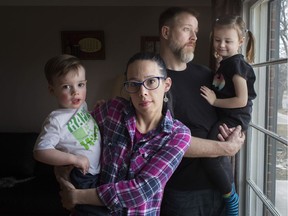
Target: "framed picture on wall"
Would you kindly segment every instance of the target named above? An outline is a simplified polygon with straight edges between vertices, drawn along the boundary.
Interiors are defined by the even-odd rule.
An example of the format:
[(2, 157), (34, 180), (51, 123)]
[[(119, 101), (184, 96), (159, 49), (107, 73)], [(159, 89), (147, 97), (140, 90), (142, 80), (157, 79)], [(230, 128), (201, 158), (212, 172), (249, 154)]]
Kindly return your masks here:
[(104, 32), (102, 31), (62, 31), (61, 33), (62, 53), (65, 54), (70, 54), (75, 56), (83, 60), (104, 60), (105, 58), (105, 51)]
[(141, 39), (141, 51), (151, 52), (155, 53), (159, 53), (160, 51), (160, 41), (158, 36), (142, 36)]

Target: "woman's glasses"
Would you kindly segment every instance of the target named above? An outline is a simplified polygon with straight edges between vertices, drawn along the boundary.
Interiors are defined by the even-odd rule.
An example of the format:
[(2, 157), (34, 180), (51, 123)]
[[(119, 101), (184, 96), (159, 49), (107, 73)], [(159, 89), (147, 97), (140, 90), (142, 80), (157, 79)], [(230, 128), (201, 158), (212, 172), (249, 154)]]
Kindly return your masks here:
[(141, 82), (135, 81), (128, 81), (124, 82), (124, 86), (126, 91), (129, 93), (134, 93), (138, 92), (141, 86), (143, 85), (146, 89), (151, 90), (157, 89), (159, 87), (160, 83), (160, 79), (167, 79), (164, 77), (150, 77)]

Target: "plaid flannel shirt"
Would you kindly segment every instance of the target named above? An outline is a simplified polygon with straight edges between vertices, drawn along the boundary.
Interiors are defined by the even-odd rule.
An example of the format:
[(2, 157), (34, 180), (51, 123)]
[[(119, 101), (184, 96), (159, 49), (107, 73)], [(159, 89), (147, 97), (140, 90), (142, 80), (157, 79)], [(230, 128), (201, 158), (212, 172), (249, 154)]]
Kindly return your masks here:
[(144, 135), (140, 141), (134, 143), (136, 124), (135, 112), (130, 102), (121, 98), (116, 98), (95, 109), (92, 113), (98, 124), (102, 135), (102, 148), (100, 185), (97, 189), (98, 195), (103, 202), (109, 209), (112, 215), (129, 215), (133, 216), (142, 215), (149, 216), (147, 215), (155, 216), (160, 214), (160, 207), (165, 185), (179, 164), (190, 143), (191, 136), (190, 130), (179, 121), (172, 118), (169, 111), (166, 112), (165, 116), (157, 128)]

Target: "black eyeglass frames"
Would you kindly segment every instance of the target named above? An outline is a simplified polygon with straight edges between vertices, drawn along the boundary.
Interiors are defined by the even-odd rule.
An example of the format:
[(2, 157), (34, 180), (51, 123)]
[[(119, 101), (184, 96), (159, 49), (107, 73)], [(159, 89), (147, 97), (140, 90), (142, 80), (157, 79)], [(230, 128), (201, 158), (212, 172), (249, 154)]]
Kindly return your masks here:
[(141, 82), (135, 81), (128, 81), (124, 82), (124, 86), (126, 91), (129, 93), (135, 93), (139, 91), (141, 86), (143, 85), (146, 89), (151, 90), (157, 89), (159, 87), (160, 83), (160, 79), (166, 79), (166, 77), (162, 77), (156, 76), (158, 77), (150, 77), (146, 79)]

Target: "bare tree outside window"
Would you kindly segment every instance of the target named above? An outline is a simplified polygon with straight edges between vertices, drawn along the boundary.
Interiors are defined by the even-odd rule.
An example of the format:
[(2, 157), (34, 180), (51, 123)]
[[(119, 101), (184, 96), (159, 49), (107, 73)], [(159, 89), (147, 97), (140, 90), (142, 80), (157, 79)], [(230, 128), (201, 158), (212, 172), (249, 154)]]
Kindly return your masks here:
[[(287, 215), (288, 209), (287, 203), (288, 173), (288, 147), (282, 143), (277, 143), (276, 158), (276, 193), (275, 191), (276, 200), (275, 201), (276, 207), (283, 215)], [(283, 137), (288, 138), (288, 90), (287, 85), (288, 67), (288, 63), (284, 63), (279, 65), (278, 86), (277, 105), (278, 109), (277, 124), (277, 134)], [(284, 59), (288, 57), (288, 11), (287, 0), (277, 0), (278, 4), (280, 4), (279, 25), (279, 59)]]
[[(280, 17), (279, 46), (279, 57), (282, 58), (287, 58), (288, 54), (288, 11), (287, 0), (281, 0), (280, 3)], [(280, 66), (279, 81), (278, 108), (281, 109), (285, 109), (284, 113), (286, 109), (286, 115), (287, 113), (288, 109), (288, 105), (287, 78), (288, 72), (287, 64), (281, 64)]]

